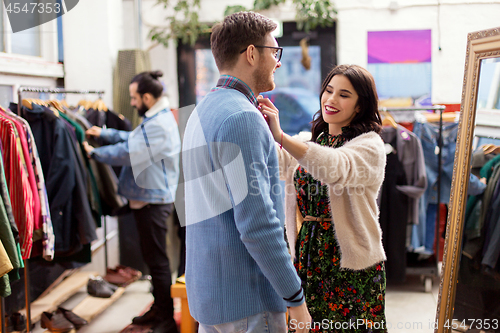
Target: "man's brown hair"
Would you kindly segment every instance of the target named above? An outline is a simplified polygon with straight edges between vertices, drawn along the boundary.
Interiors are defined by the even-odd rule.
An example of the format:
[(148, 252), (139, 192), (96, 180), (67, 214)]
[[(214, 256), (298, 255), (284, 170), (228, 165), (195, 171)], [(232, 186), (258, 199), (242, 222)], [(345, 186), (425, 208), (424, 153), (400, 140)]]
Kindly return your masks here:
[(212, 27), (211, 42), (211, 46), (212, 52), (219, 70), (229, 69), (234, 66), (241, 51), (250, 45), (263, 45), (266, 35), (276, 29), (277, 24), (268, 18), (260, 14), (253, 12), (239, 12), (226, 16), (222, 22), (218, 23)]

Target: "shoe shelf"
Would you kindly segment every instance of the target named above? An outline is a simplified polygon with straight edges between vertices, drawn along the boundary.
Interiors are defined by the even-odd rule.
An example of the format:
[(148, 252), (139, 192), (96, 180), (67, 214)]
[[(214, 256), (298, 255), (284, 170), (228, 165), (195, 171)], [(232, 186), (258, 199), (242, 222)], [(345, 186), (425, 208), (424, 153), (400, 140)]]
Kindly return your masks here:
[[(31, 318), (31, 323), (35, 323), (40, 321), (43, 312), (53, 312), (63, 303), (78, 293), (87, 285), (90, 276), (97, 276), (98, 272), (81, 271), (77, 271), (65, 278), (56, 286), (48, 292), (32, 302), (30, 306)], [(89, 322), (104, 311), (124, 294), (125, 288), (119, 286), (110, 298), (105, 298), (96, 297), (89, 295), (85, 296), (71, 311)], [(26, 317), (26, 308), (18, 311)], [(75, 329), (67, 333), (76, 332)]]
[(73, 308), (72, 312), (81, 317), (89, 322), (105, 310), (123, 295), (125, 288), (119, 287), (113, 294), (110, 298), (104, 298), (96, 297), (88, 295), (77, 305)]
[[(90, 275), (98, 275), (98, 272), (93, 272), (77, 271), (67, 277), (49, 292), (33, 301), (30, 305), (31, 322), (34, 323), (40, 321), (43, 312), (52, 312), (56, 310), (58, 306), (63, 303), (79, 291), (82, 287), (86, 286)], [(19, 310), (19, 312), (26, 316), (26, 309)]]

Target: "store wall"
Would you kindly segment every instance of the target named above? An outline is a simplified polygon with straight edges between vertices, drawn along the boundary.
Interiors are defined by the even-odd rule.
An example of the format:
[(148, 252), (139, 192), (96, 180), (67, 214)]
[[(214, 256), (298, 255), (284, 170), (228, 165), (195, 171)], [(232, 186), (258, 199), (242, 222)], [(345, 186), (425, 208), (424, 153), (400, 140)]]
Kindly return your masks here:
[[(420, 30), (430, 29), (432, 33), (432, 103), (456, 104), (460, 103), (464, 70), (467, 33), (499, 26), (498, 16), (500, 0), (471, 0), (467, 1), (457, 0), (334, 0), (335, 5), (338, 10), (337, 21), (337, 49), (338, 63), (351, 63), (367, 67), (367, 32), (373, 31)], [(173, 44), (168, 48), (161, 46), (152, 47), (150, 51), (153, 67), (161, 69), (166, 73), (165, 81), (173, 106), (177, 106), (177, 95), (178, 97), (175, 48)], [(142, 0), (143, 16), (143, 48), (148, 49), (152, 44), (147, 35), (152, 25), (165, 25), (164, 18), (169, 14), (159, 6), (154, 6), (157, 0)], [(253, 0), (241, 0), (236, 2), (229, 0), (217, 1), (201, 0), (200, 21), (213, 22), (221, 20), (226, 6), (238, 4), (248, 7), (252, 6)], [(293, 4), (289, 1), (280, 7), (261, 12), (270, 17), (284, 21), (294, 21)], [(126, 0), (123, 2), (134, 3)]]
[[(8, 107), (10, 102), (17, 102), (17, 92), (20, 86), (51, 88), (56, 87), (56, 79), (64, 76), (63, 66), (57, 63), (57, 30), (57, 24), (55, 20), (46, 23), (41, 26), (19, 32), (14, 36), (11, 30), (10, 24), (7, 19), (7, 15), (3, 15), (3, 29), (0, 29), (3, 44), (1, 45), (0, 60), (0, 106), (4, 107)], [(17, 44), (19, 47), (19, 40), (23, 44), (38, 38), (39, 40), (39, 51), (38, 55), (25, 55), (31, 53), (18, 54), (15, 47), (12, 46), (14, 38), (18, 40)], [(32, 51), (38, 47), (32, 45), (24, 45), (26, 50)], [(25, 97), (40, 97), (36, 93), (22, 96)]]
[(385, 0), (335, 0), (338, 14), (337, 46), (339, 63), (349, 63), (367, 66), (367, 31), (415, 30), (432, 29), (432, 100), (433, 104), (442, 103), (460, 103), (462, 90), (467, 39), (467, 33), (499, 26), (500, 1), (496, 0), (484, 1), (474, 0), (470, 1), (450, 0), (399, 0), (395, 1)]
[[(87, 0), (80, 1), (76, 7), (63, 16), (65, 84), (65, 89), (92, 90), (105, 90), (104, 101), (108, 106), (113, 107), (113, 70), (116, 64), (118, 50), (122, 49), (123, 39), (122, 35), (125, 27), (130, 22), (123, 22), (122, 11), (122, 0)], [(78, 101), (82, 96), (67, 96), (70, 102)], [(89, 99), (96, 98), (89, 95)]]
[[(149, 52), (151, 62), (152, 70), (163, 70), (164, 76), (160, 79), (164, 86), (172, 108), (178, 108), (177, 70), (176, 69), (177, 64), (176, 49), (173, 43), (168, 47), (152, 42), (148, 35), (152, 26), (165, 26), (164, 18), (170, 14), (161, 7), (156, 5), (157, 0), (144, 0), (140, 1), (141, 14), (139, 18), (137, 10), (137, 2), (133, 0), (122, 0), (122, 17), (124, 24), (122, 33), (122, 49), (141, 49)], [(141, 36), (140, 40), (138, 37), (139, 33)], [(139, 22), (141, 22), (139, 30)]]
[[(166, 26), (165, 17), (172, 14), (156, 4), (157, 0), (142, 0), (142, 43), (143, 49), (149, 50), (151, 60), (152, 68), (162, 70), (165, 74), (162, 80), (166, 87), (166, 93), (170, 100), (172, 107), (178, 108), (179, 104), (178, 97), (179, 97), (177, 67), (177, 51), (176, 46), (173, 42), (167, 47), (153, 43), (148, 36), (152, 26)], [(201, 0), (200, 21), (205, 22), (216, 22), (222, 20), (224, 12), (227, 6), (239, 4), (248, 8), (253, 6), (253, 0), (239, 0), (236, 4), (234, 0), (225, 0), (217, 1)], [(283, 21), (293, 21), (295, 15), (291, 2), (279, 8), (261, 12), (266, 16)], [(134, 2), (129, 0), (123, 0), (124, 17), (130, 21), (134, 20)], [(127, 38), (125, 43), (129, 48), (137, 46), (137, 42), (131, 38)], [(126, 35), (133, 36), (134, 32), (132, 29)]]

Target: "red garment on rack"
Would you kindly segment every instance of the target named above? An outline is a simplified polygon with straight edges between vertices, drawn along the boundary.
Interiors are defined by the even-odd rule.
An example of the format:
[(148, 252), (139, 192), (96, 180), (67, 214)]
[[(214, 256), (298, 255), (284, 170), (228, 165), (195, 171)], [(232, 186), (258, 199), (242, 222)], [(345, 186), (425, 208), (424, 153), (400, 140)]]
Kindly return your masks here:
[(22, 147), (20, 147), (20, 140), (16, 135), (16, 130), (12, 121), (2, 115), (0, 117), (0, 138), (2, 142), (4, 166), (7, 185), (10, 195), (14, 218), (19, 230), (20, 242), (22, 258), (27, 260), (30, 256), (33, 241), (34, 211), (34, 204), (33, 195), (28, 177), (28, 171), (22, 161)]
[(0, 107), (1, 115), (9, 119), (13, 122), (15, 126), (21, 142), (21, 146), (24, 157), (25, 162), (25, 166), (28, 172), (28, 178), (32, 192), (34, 205), (33, 206), (33, 227), (34, 232), (39, 230), (36, 234), (35, 232), (33, 242), (41, 240), (42, 232), (42, 219), (41, 202), (39, 196), (38, 188), (32, 162), (26, 135), (26, 131), (22, 123), (10, 116), (6, 114), (4, 110)]

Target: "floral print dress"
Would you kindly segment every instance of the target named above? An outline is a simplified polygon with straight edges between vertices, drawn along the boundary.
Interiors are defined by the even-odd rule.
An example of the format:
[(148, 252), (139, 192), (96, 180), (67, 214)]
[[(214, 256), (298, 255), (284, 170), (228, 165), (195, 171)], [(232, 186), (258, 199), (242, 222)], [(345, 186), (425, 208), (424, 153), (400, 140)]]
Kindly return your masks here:
[[(302, 226), (299, 233), (295, 249), (296, 253), (294, 265), (302, 282), (308, 308), (313, 320), (311, 332), (386, 332), (385, 305), (385, 297), (386, 279), (384, 261), (364, 270), (354, 271), (340, 268), (341, 255), (339, 246), (336, 240), (333, 221), (305, 221)], [(294, 175), (294, 181), (299, 209), (303, 217), (307, 216), (331, 218), (327, 186), (312, 177), (303, 167), (299, 167)], [(332, 136), (326, 132), (319, 135), (316, 142), (321, 145), (337, 148), (343, 145), (346, 141), (342, 135)]]

